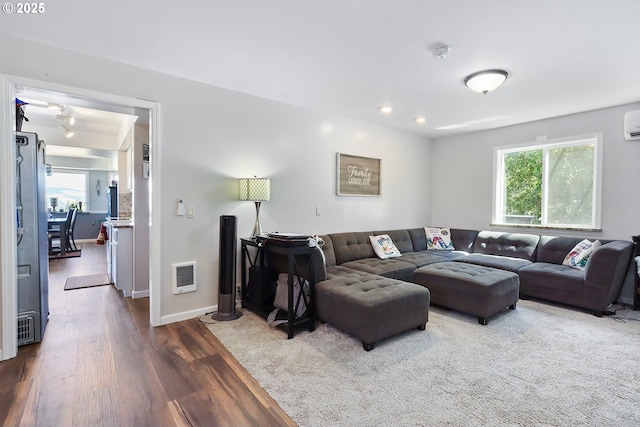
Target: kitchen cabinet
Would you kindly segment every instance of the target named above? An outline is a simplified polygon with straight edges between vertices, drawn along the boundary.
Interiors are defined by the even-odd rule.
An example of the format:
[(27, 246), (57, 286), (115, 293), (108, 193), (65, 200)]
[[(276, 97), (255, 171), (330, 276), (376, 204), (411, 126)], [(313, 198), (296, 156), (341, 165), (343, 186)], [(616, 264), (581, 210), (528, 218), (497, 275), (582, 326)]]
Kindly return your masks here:
[(108, 235), (107, 248), (107, 256), (108, 274), (110, 282), (118, 289), (122, 291), (125, 297), (131, 297), (133, 288), (133, 227), (131, 221), (114, 220), (106, 223)]

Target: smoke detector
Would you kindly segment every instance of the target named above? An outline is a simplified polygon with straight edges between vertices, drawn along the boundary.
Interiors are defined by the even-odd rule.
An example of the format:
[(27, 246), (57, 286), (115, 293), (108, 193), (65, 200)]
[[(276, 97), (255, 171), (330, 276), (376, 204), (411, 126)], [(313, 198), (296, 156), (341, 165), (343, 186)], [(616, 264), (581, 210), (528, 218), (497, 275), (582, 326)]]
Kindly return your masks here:
[(439, 43), (431, 46), (431, 51), (433, 56), (438, 59), (444, 59), (447, 57), (451, 50), (449, 46), (443, 43)]

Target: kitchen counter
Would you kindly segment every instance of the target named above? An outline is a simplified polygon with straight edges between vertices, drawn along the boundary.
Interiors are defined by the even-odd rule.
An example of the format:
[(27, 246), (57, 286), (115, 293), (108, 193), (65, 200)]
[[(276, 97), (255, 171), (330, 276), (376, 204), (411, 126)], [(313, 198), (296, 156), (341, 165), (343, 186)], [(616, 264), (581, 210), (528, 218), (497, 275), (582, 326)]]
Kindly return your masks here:
[(134, 224), (132, 219), (128, 218), (127, 219), (123, 218), (122, 219), (118, 218), (107, 219), (107, 223), (111, 224), (113, 227), (120, 228), (133, 227)]

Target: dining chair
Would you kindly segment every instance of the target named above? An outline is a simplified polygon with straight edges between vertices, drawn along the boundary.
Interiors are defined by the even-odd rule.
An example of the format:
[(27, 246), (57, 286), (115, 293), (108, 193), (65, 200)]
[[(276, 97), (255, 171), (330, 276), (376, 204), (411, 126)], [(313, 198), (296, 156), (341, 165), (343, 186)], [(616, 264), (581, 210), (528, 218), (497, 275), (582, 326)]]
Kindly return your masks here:
[(72, 208), (68, 210), (65, 222), (67, 232), (62, 237), (60, 228), (52, 228), (48, 230), (48, 237), (49, 255), (54, 255), (56, 252), (56, 248), (58, 253), (60, 252), (60, 242), (58, 246), (54, 246), (54, 240), (58, 239), (58, 243), (64, 237), (66, 245), (68, 251), (74, 250), (71, 246), (69, 240), (69, 230), (71, 226), (73, 218), (74, 218), (76, 209)]
[(73, 251), (77, 251), (78, 249), (75, 243), (74, 236), (74, 230), (77, 217), (77, 209), (73, 209), (73, 211), (71, 221), (67, 229), (66, 240), (67, 238), (67, 248), (69, 248)]

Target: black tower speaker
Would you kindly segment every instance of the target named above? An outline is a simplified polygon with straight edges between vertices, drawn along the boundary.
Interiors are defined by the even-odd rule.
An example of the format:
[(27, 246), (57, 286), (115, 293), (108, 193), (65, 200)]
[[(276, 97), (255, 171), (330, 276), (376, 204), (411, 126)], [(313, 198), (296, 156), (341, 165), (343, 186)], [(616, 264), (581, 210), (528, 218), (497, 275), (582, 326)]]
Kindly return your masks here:
[(243, 314), (235, 309), (236, 301), (236, 253), (237, 247), (236, 240), (236, 226), (237, 220), (236, 216), (224, 215), (220, 217), (220, 245), (219, 280), (218, 311), (213, 313), (212, 318), (216, 320), (224, 321), (237, 319)]

